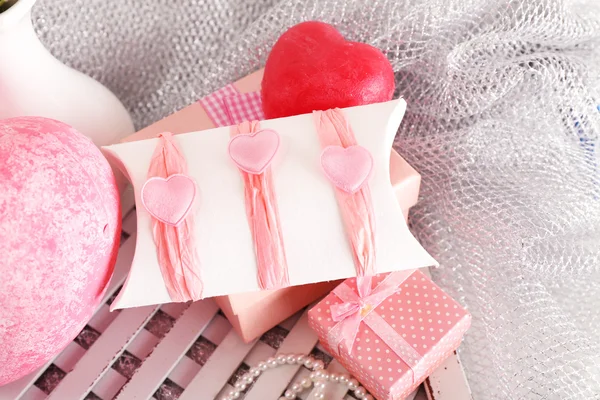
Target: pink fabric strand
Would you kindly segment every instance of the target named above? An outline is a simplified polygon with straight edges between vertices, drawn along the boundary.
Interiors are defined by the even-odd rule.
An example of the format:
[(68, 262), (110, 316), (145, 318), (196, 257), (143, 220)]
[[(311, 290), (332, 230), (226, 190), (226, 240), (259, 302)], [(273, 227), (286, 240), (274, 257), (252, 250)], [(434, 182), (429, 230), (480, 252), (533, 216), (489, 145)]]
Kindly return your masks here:
[[(195, 301), (202, 298), (203, 285), (200, 272), (200, 265), (194, 238), (194, 232), (193, 209), (179, 226), (170, 226), (153, 218), (152, 223), (153, 236), (156, 245), (158, 258), (162, 276), (172, 301), (177, 302)], [(187, 167), (185, 159), (170, 133), (159, 134), (159, 141), (151, 160), (148, 173), (148, 178), (155, 177), (167, 177), (174, 174), (187, 174)]]
[[(273, 183), (271, 167), (269, 167), (261, 174), (255, 175), (239, 170), (243, 178), (245, 189), (245, 199), (248, 222), (253, 236), (257, 263), (257, 277), (260, 288), (267, 290), (289, 286), (289, 279), (282, 234)], [(261, 129), (258, 121), (245, 122), (232, 127), (231, 136), (256, 132)]]
[[(376, 260), (375, 253), (375, 221), (370, 189), (368, 184), (354, 194), (350, 194), (336, 188), (336, 195), (342, 218), (344, 223), (351, 247), (358, 279), (357, 280), (359, 291), (362, 297), (368, 295), (371, 288), (371, 281), (370, 277), (376, 273), (375, 264)], [(345, 148), (357, 144), (354, 134), (343, 113), (340, 109), (331, 109), (324, 111), (314, 111), (313, 115), (322, 147), (333, 146), (341, 146)]]

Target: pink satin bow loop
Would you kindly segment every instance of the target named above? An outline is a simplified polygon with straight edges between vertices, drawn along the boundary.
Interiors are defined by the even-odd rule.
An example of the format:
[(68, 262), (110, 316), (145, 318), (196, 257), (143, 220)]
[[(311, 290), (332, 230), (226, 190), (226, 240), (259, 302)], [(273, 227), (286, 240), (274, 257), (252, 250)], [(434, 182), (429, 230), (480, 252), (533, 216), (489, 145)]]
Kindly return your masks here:
[(406, 270), (391, 273), (364, 297), (357, 293), (345, 282), (336, 287), (333, 292), (343, 302), (330, 307), (332, 319), (338, 323), (328, 332), (328, 341), (332, 346), (332, 351), (339, 353), (341, 349), (351, 353), (362, 321), (399, 357), (408, 365), (413, 374), (413, 381), (416, 382), (425, 374), (426, 366), (420, 354), (408, 343), (380, 316), (374, 311), (385, 300), (399, 290), (402, 284), (415, 270)]

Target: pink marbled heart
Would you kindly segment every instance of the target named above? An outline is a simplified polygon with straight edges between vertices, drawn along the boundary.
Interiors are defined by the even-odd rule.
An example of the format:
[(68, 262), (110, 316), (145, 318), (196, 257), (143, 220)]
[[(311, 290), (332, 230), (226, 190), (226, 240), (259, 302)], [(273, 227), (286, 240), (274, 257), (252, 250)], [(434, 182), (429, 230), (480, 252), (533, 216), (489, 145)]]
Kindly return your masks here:
[(178, 226), (185, 219), (191, 208), (196, 195), (196, 186), (193, 180), (189, 176), (181, 174), (173, 174), (167, 178), (157, 177), (153, 177), (147, 180), (143, 186), (141, 192), (141, 199), (143, 204), (146, 209), (153, 217), (166, 224), (173, 226)]
[(248, 173), (256, 175), (261, 174), (269, 166), (279, 147), (280, 140), (279, 135), (276, 131), (269, 129), (264, 129), (251, 134), (240, 134), (233, 137), (229, 143), (229, 155), (236, 165), (242, 170)]
[(373, 160), (369, 151), (363, 147), (356, 145), (345, 148), (338, 146), (329, 146), (324, 149), (321, 155), (321, 164), (326, 177), (338, 188), (348, 193), (352, 194), (358, 191), (367, 183), (373, 168)]

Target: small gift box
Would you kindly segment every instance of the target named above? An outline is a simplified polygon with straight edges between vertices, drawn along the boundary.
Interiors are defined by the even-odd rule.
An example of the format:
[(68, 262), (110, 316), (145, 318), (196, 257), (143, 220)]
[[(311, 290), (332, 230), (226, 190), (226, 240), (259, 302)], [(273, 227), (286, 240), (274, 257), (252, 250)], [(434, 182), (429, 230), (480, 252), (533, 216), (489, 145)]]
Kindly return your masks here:
[(406, 397), (458, 347), (471, 321), (470, 314), (421, 272), (408, 270), (374, 276), (371, 289), (368, 281), (359, 279), (360, 290), (357, 289), (357, 278), (348, 278), (308, 312), (309, 325), (316, 331), (323, 346), (332, 354), (379, 400), (400, 400)]
[[(259, 70), (205, 97), (199, 101), (141, 130), (125, 139), (124, 142), (132, 142), (153, 138), (166, 131), (176, 134), (205, 130), (232, 123), (242, 117), (263, 118), (259, 94), (263, 71)], [(217, 303), (244, 341), (249, 342), (255, 339), (271, 328), (292, 315), (299, 310), (332, 290), (340, 281), (326, 281), (306, 285), (292, 286), (280, 289), (231, 294), (214, 298)], [(420, 176), (397, 152), (391, 151), (389, 167), (390, 180), (405, 219), (407, 217), (409, 208), (416, 204), (420, 185)], [(240, 99), (244, 100), (245, 108), (232, 107), (231, 99)], [(244, 115), (238, 115), (241, 109)]]

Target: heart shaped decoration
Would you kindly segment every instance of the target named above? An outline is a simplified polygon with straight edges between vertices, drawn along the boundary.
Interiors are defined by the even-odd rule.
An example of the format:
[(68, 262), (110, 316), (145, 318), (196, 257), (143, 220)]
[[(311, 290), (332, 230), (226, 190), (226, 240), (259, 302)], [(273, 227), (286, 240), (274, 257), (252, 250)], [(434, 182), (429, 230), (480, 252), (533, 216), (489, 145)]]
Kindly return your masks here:
[(156, 177), (149, 178), (144, 184), (141, 190), (141, 197), (142, 203), (147, 211), (156, 219), (166, 224), (173, 226), (178, 226), (185, 218), (191, 209), (196, 195), (196, 184), (189, 176), (181, 174), (172, 174), (168, 178)]
[(276, 131), (269, 129), (265, 129), (249, 134), (240, 134), (235, 136), (230, 140), (228, 149), (230, 157), (239, 168), (248, 173), (256, 175), (263, 173), (270, 164), (276, 153), (279, 147), (280, 141), (279, 135)]
[(355, 193), (361, 189), (368, 181), (371, 175), (373, 167), (373, 159), (369, 151), (361, 146), (356, 145), (345, 148), (338, 146), (329, 146), (324, 149), (321, 155), (321, 165), (326, 176), (336, 187), (345, 192), (351, 194)]
[(269, 119), (309, 113), (313, 111), (354, 106), (387, 101), (391, 100), (395, 87), (394, 72), (388, 59), (380, 50), (367, 44), (348, 41), (331, 25), (316, 21), (309, 21), (293, 26), (282, 35), (275, 44), (267, 59), (262, 82), (262, 97), (264, 114)]

